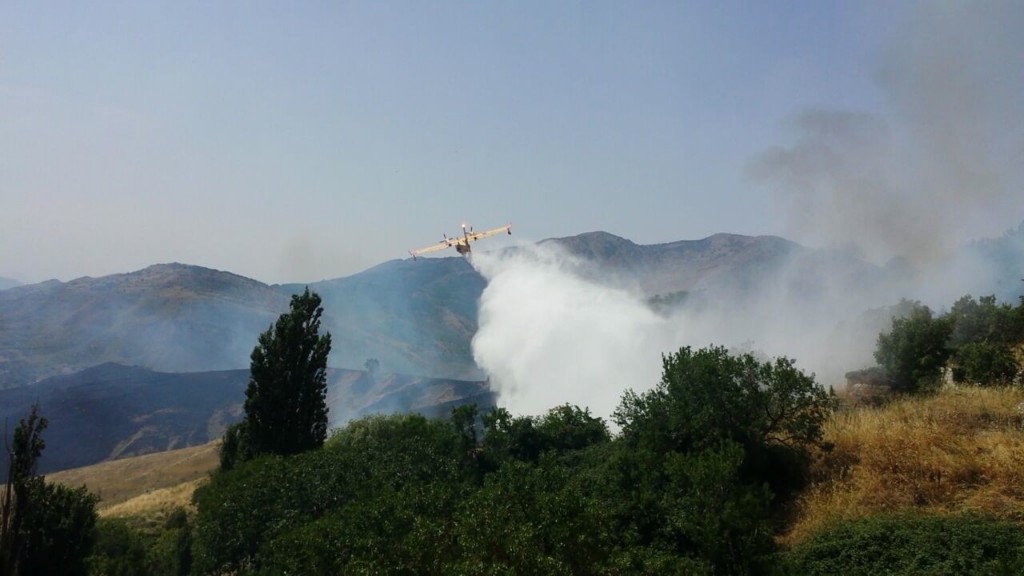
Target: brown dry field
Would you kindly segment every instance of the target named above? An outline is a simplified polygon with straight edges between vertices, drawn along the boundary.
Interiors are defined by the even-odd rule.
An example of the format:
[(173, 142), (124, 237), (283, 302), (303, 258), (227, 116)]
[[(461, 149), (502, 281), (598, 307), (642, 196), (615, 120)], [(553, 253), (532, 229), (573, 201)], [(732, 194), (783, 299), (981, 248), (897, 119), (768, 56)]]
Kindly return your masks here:
[(47, 480), (73, 487), (85, 485), (89, 491), (101, 497), (98, 506), (100, 516), (123, 516), (146, 517), (158, 521), (177, 507), (191, 508), (191, 495), (196, 488), (206, 481), (209, 475), (219, 464), (218, 450), (220, 442), (216, 441), (204, 445), (104, 462), (90, 466), (53, 473), (45, 475)]
[(812, 470), (814, 481), (799, 500), (790, 530), (780, 540), (792, 545), (831, 522), (879, 513), (912, 510), (936, 514), (973, 513), (1024, 522), (1024, 388), (949, 387), (932, 396), (899, 399), (880, 407), (848, 407), (837, 412), (826, 424), (825, 439), (835, 447), (818, 455)]

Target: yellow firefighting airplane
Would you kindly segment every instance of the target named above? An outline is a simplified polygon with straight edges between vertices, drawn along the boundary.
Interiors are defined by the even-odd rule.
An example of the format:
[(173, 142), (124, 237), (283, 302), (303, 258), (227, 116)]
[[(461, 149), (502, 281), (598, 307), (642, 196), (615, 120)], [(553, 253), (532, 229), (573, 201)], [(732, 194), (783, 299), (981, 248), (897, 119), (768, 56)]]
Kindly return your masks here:
[(454, 247), (458, 253), (468, 257), (471, 252), (470, 243), (481, 239), (486, 238), (505, 232), (511, 236), (511, 224), (485, 231), (479, 232), (474, 232), (471, 226), (468, 230), (464, 223), (462, 226), (462, 235), (450, 238), (443, 234), (443, 239), (439, 243), (423, 248), (409, 251), (414, 259), (421, 255)]

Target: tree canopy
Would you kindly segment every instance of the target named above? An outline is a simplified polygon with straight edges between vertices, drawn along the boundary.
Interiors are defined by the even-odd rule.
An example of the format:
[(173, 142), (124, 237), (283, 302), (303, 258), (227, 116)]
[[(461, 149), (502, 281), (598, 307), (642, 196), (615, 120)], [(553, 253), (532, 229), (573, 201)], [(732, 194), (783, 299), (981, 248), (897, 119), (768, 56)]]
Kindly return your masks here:
[(967, 295), (955, 302), (946, 314), (934, 315), (928, 307), (916, 302), (902, 301), (898, 307), (907, 311), (894, 317), (889, 331), (879, 334), (874, 356), (894, 391), (911, 393), (931, 390), (942, 381), (944, 371), (948, 369), (954, 381), (965, 384), (996, 385), (1010, 385), (1018, 381), (1021, 374), (1020, 346), (1024, 339), (1024, 297), (1016, 308), (1007, 303), (998, 303), (994, 295), (977, 298)]
[(874, 356), (879, 365), (885, 370), (891, 381), (895, 390), (903, 392), (915, 392), (933, 388), (940, 382), (943, 368), (951, 353), (948, 343), (953, 329), (953, 322), (947, 317), (935, 317), (930, 308), (914, 302), (911, 311), (905, 316), (893, 318), (890, 332), (879, 334)]
[(766, 574), (773, 554), (772, 519), (789, 497), (792, 483), (801, 483), (806, 453), (820, 441), (822, 422), (832, 406), (828, 395), (786, 358), (762, 362), (749, 355), (733, 356), (721, 347), (696, 351), (686, 348), (665, 358), (662, 383), (648, 393), (627, 395), (616, 415), (622, 432), (613, 436), (603, 420), (574, 405), (556, 406), (541, 416), (515, 416), (500, 407), (480, 415), (474, 406), (457, 407), (447, 421), (408, 414), (362, 418), (334, 433), (321, 448), (290, 457), (263, 455), (216, 474), (196, 495), (195, 567), (200, 573), (607, 574)]

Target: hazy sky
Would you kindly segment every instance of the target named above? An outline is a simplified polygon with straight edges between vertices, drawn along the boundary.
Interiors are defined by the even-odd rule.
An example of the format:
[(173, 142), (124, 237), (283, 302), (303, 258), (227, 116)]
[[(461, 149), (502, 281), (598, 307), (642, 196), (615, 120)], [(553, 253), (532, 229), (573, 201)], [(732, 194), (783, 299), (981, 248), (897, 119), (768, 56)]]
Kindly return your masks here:
[[(751, 178), (750, 163), (774, 147), (794, 145), (793, 119), (806, 110), (850, 110), (886, 115), (884, 51), (915, 19), (915, 4), (888, 2), (546, 2), (37, 2), (0, 0), (0, 274), (28, 282), (131, 271), (154, 263), (176, 261), (227, 270), (267, 282), (303, 282), (348, 275), (435, 241), (467, 221), (480, 229), (512, 222), (517, 236), (535, 240), (602, 229), (644, 244), (705, 237), (716, 232), (787, 234), (801, 229), (787, 225), (764, 179)], [(777, 184), (789, 168), (786, 159), (772, 165), (767, 179)], [(1018, 44), (992, 48), (995, 54), (1013, 54)], [(1013, 212), (993, 230), (1024, 217)]]

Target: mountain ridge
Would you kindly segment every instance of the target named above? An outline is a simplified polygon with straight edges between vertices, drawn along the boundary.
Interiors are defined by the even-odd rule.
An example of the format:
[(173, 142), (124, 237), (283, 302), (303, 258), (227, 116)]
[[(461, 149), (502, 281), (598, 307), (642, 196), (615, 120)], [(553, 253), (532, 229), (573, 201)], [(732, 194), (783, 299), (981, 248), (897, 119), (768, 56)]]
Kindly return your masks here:
[[(325, 311), (323, 325), (336, 339), (330, 365), (357, 369), (369, 358), (377, 359), (386, 370), (471, 380), (484, 377), (473, 363), (469, 342), (476, 329), (476, 304), (486, 281), (462, 257), (389, 260), (353, 275), (304, 284), (271, 285), (226, 271), (178, 263), (155, 264), (132, 272), (19, 286), (0, 293), (0, 388), (14, 387), (107, 362), (144, 366), (155, 370), (192, 372), (246, 367), (255, 338), (287, 308), (290, 295), (308, 286), (321, 295)], [(714, 265), (672, 264), (672, 250), (708, 245), (716, 249), (711, 259), (773, 241), (737, 235), (716, 235), (703, 240), (644, 246), (606, 232), (593, 232), (574, 237), (549, 240), (572, 252), (589, 242), (592, 263), (642, 277), (643, 290), (652, 294), (696, 288), (712, 289), (724, 283), (744, 265), (742, 259), (728, 265), (717, 284), (700, 285), (699, 279), (713, 271)], [(606, 252), (594, 248), (596, 240), (602, 242)]]
[[(73, 373), (51, 377), (31, 385), (0, 391), (0, 420), (12, 428), (36, 404), (49, 423), (45, 433), (47, 448), (39, 462), (40, 473), (67, 469), (103, 461), (203, 444), (221, 437), (226, 426), (240, 420), (249, 376), (249, 369), (183, 373), (158, 372), (139, 367), (108, 362)], [(494, 399), (485, 382), (426, 378), (403, 374), (373, 375), (364, 371), (329, 369), (327, 400), (331, 425), (336, 426), (367, 414), (398, 411), (416, 411), (428, 416), (444, 416), (453, 406), (473, 401), (484, 408), (494, 405)]]
[[(323, 297), (323, 329), (331, 332), (335, 343), (328, 365), (358, 370), (370, 358), (378, 361), (382, 370), (474, 381), (484, 377), (473, 361), (470, 342), (477, 328), (477, 304), (486, 280), (462, 256), (389, 260), (355, 274), (316, 282), (271, 285), (230, 272), (180, 263), (155, 264), (133, 272), (17, 286), (0, 291), (0, 389), (21, 386), (55, 375), (74, 372), (109, 361), (162, 371), (189, 372), (244, 368), (258, 336), (288, 307), (290, 296), (308, 286)], [(583, 262), (591, 280), (623, 285), (645, 298), (701, 293), (726, 305), (746, 301), (769, 286), (781, 291), (788, 299), (809, 300), (835, 286), (858, 286), (848, 294), (854, 300), (899, 277), (899, 270), (867, 263), (852, 253), (809, 248), (781, 237), (719, 233), (700, 239), (643, 245), (602, 230), (543, 240), (537, 244), (555, 246)], [(1010, 264), (1024, 262), (1024, 224), (1003, 237), (976, 244), (972, 250)], [(1011, 275), (1001, 282), (1010, 298), (1020, 281)]]

